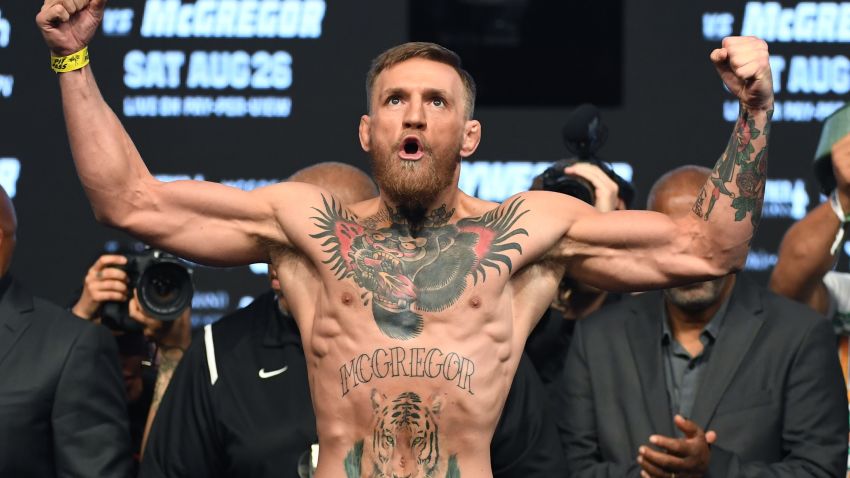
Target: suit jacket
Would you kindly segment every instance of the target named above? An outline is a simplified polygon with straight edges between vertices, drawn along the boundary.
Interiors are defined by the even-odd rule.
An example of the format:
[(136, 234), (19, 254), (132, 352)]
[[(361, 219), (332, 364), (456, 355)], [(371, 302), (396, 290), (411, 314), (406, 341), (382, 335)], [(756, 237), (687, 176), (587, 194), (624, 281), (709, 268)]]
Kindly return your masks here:
[[(724, 321), (701, 379), (691, 418), (703, 429), (716, 431), (719, 437), (711, 450), (709, 477), (844, 477), (847, 459), (848, 407), (843, 380), (835, 352), (835, 338), (829, 322), (805, 306), (775, 295), (738, 275)], [(662, 292), (656, 291), (630, 298), (577, 323), (557, 401), (564, 407), (556, 419), (572, 477), (638, 477), (640, 470), (636, 462), (639, 446), (646, 445), (652, 433), (675, 437), (662, 360)]]
[(130, 475), (132, 455), (130, 448), (125, 394), (115, 340), (105, 328), (77, 318), (66, 311), (45, 301), (33, 297), (7, 275), (0, 282), (0, 477), (126, 477)]

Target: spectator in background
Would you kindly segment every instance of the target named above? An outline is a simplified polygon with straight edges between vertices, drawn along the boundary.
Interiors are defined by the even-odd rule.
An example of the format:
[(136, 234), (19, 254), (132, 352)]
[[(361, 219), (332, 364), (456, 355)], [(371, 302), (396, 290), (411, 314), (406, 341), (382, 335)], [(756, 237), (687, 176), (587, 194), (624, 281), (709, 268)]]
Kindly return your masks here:
[[(847, 341), (850, 334), (850, 274), (833, 270), (839, 256), (843, 243), (838, 236), (843, 235), (848, 219), (846, 211), (850, 211), (850, 134), (833, 144), (832, 151), (832, 163), (836, 186), (830, 194), (829, 200), (816, 207), (788, 230), (780, 246), (778, 261), (770, 277), (770, 288), (777, 293), (808, 305), (831, 320), (837, 337), (839, 355), (845, 381), (848, 384), (848, 356), (850, 352)], [(848, 458), (847, 475), (850, 478), (850, 458)], [(848, 399), (850, 399), (850, 388), (848, 388)]]
[[(141, 477), (240, 477), (269, 476), (284, 477), (309, 476), (311, 463), (319, 449), (301, 337), (276, 277), (271, 276), (272, 290), (261, 295), (250, 305), (204, 328), (203, 339), (194, 341), (176, 372), (155, 420), (141, 470)], [(522, 478), (558, 476), (563, 470), (563, 460), (554, 424), (546, 414), (545, 391), (529, 360), (523, 357), (492, 442), (493, 471), (496, 478)], [(371, 179), (359, 169), (340, 163), (319, 163), (296, 173), (289, 179), (318, 185), (332, 192), (345, 205), (375, 197), (377, 191)], [(283, 260), (305, 260), (294, 254)]]
[[(564, 408), (557, 418), (571, 477), (754, 477), (758, 476), (843, 477), (847, 449), (848, 417), (839, 366), (830, 348), (834, 338), (829, 326), (809, 309), (760, 288), (740, 274), (628, 298), (577, 323), (558, 399)], [(704, 168), (685, 166), (669, 173), (657, 181), (650, 194), (648, 208), (679, 218), (690, 213), (697, 192), (711, 172)]]
[[(556, 382), (562, 373), (576, 319), (584, 318), (599, 309), (602, 305), (614, 303), (620, 300), (621, 294), (607, 292), (579, 282), (565, 275), (559, 285), (557, 295), (549, 308), (530, 334), (526, 344), (525, 350), (543, 382), (547, 387)], [(564, 168), (563, 173), (583, 178), (593, 189), (593, 207), (602, 212), (628, 209), (634, 196), (634, 189), (611, 169), (605, 171), (592, 162), (573, 162), (576, 160), (558, 161), (543, 173), (535, 177), (530, 190), (547, 190), (569, 194), (556, 186), (557, 181), (548, 180), (553, 173), (553, 168)]]
[[(121, 268), (127, 264), (127, 257), (119, 254), (105, 254), (100, 256), (88, 270), (84, 279), (82, 291), (71, 309), (75, 316), (106, 326), (111, 331), (117, 343), (125, 388), (134, 463), (138, 466), (151, 422), (173, 372), (190, 342), (190, 322), (191, 310), (187, 308), (178, 319), (168, 322), (157, 320), (146, 314), (135, 296), (131, 294), (128, 274)], [(103, 305), (109, 302), (126, 303), (126, 316), (138, 323), (138, 327), (129, 327), (125, 324), (102, 319)], [(152, 355), (148, 340), (156, 346)], [(144, 366), (149, 360), (152, 367)], [(122, 308), (117, 307), (115, 313)]]
[(16, 219), (13, 205), (4, 190), (0, 187), (0, 477), (19, 477), (79, 476), (84, 477), (127, 477), (131, 471), (131, 455), (124, 394), (115, 342), (104, 329), (79, 319), (59, 307), (31, 295), (7, 273), (15, 245)]

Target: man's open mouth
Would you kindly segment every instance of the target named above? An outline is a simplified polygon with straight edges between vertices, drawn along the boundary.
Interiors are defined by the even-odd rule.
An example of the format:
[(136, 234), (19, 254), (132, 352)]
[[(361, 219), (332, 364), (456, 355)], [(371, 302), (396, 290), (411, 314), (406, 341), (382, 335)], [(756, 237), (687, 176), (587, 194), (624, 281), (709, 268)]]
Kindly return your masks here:
[(399, 153), (399, 158), (407, 160), (420, 160), (424, 154), (424, 149), (421, 142), (417, 136), (409, 136), (402, 139), (401, 146)]

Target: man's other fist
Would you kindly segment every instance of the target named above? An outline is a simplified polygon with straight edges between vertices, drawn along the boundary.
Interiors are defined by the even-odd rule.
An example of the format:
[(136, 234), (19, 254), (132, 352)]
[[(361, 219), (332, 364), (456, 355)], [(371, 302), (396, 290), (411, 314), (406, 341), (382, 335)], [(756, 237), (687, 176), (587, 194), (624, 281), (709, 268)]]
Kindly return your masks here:
[(106, 0), (46, 0), (36, 18), (36, 22), (51, 52), (56, 56), (66, 56), (76, 52), (88, 45), (102, 19)]
[(766, 109), (772, 109), (773, 101), (773, 88), (767, 43), (757, 37), (728, 37), (722, 40), (722, 47), (712, 51), (710, 57), (727, 88), (738, 97), (744, 107), (751, 110)]

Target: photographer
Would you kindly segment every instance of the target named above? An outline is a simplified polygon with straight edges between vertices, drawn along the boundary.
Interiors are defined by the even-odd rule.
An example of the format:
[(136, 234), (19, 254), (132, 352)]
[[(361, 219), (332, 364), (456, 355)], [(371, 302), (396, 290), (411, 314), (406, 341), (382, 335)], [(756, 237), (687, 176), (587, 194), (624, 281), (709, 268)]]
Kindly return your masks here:
[[(607, 129), (601, 121), (598, 111), (593, 105), (585, 104), (580, 106), (569, 116), (563, 129), (564, 144), (574, 157), (556, 162), (533, 180), (530, 190), (546, 190), (570, 195), (590, 204), (602, 212), (628, 209), (635, 195), (634, 189), (630, 183), (621, 177), (606, 163), (598, 158), (596, 154), (607, 138)], [(565, 277), (559, 286), (557, 295), (546, 313), (529, 336), (525, 350), (547, 387), (557, 380), (563, 368), (576, 319), (584, 318), (604, 305), (618, 301), (621, 295), (607, 292)]]
[[(190, 343), (190, 308), (186, 305), (175, 320), (160, 320), (141, 306), (131, 275), (140, 276), (145, 271), (139, 270), (139, 258), (147, 264), (156, 262), (145, 259), (156, 252), (148, 251), (141, 254), (129, 254), (136, 259), (130, 262), (127, 255), (105, 254), (99, 257), (87, 272), (80, 297), (71, 309), (76, 316), (101, 324), (110, 329), (118, 345), (125, 387), (133, 450), (136, 461), (140, 460), (152, 420), (173, 372)], [(155, 345), (155, 352), (151, 353), (149, 341)], [(153, 367), (145, 366), (144, 362), (152, 362)], [(127, 269), (134, 274), (128, 274)]]

